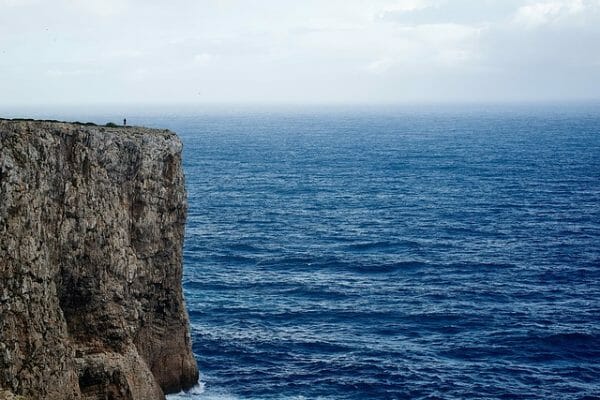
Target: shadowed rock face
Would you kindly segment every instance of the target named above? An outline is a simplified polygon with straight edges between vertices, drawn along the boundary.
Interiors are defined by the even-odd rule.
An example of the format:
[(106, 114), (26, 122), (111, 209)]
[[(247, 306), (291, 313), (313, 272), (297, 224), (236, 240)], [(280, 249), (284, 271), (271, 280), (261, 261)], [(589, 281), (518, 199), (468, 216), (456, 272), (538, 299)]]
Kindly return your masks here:
[(187, 316), (181, 291), (182, 247), (186, 209), (184, 181), (181, 165), (181, 143), (175, 134), (165, 131), (136, 128), (107, 128), (49, 122), (0, 120), (0, 392), (46, 399), (164, 399), (163, 394), (191, 387), (198, 381), (198, 370), (191, 350)]

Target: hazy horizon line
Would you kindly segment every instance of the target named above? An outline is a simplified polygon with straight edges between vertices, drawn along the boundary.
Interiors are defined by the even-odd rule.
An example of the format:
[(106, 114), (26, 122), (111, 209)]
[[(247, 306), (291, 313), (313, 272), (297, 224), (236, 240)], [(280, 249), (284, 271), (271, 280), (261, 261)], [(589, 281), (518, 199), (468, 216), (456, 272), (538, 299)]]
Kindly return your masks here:
[(294, 102), (290, 101), (264, 102), (156, 102), (92, 102), (88, 103), (74, 102), (39, 103), (17, 104), (0, 104), (0, 111), (21, 109), (25, 110), (38, 109), (53, 109), (69, 107), (76, 108), (89, 108), (93, 109), (104, 108), (151, 108), (160, 107), (173, 108), (177, 107), (192, 108), (198, 107), (217, 108), (231, 107), (238, 108), (248, 108), (279, 107), (283, 108), (300, 107), (346, 107), (350, 108), (361, 107), (373, 108), (382, 107), (443, 106), (496, 106), (511, 105), (515, 106), (524, 105), (581, 105), (600, 104), (600, 96), (599, 98), (535, 99), (463, 100), (428, 100), (381, 102), (362, 102), (358, 101), (346, 102), (330, 101), (316, 102)]

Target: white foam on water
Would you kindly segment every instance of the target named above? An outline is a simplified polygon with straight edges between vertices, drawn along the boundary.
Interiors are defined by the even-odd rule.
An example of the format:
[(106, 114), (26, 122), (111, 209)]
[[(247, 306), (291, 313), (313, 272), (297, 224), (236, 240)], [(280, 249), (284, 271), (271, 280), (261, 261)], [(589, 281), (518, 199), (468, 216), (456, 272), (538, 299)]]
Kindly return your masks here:
[(212, 390), (206, 390), (205, 385), (203, 382), (199, 380), (197, 385), (192, 388), (186, 392), (183, 391), (179, 393), (166, 396), (167, 400), (242, 400), (237, 397), (224, 393)]
[[(219, 391), (218, 389), (214, 390), (205, 390), (203, 385), (199, 385), (187, 392), (181, 392), (177, 394), (166, 395), (167, 400), (265, 400), (265, 398), (259, 397), (239, 397)], [(299, 395), (301, 396), (285, 396), (277, 399), (284, 400), (309, 400), (305, 396)], [(328, 398), (317, 397), (312, 400), (327, 400)], [(268, 398), (272, 400), (272, 397)]]
[(171, 394), (166, 396), (167, 400), (188, 399), (198, 398), (197, 397), (205, 392), (205, 384), (199, 380), (197, 384), (188, 391), (182, 391), (176, 394)]

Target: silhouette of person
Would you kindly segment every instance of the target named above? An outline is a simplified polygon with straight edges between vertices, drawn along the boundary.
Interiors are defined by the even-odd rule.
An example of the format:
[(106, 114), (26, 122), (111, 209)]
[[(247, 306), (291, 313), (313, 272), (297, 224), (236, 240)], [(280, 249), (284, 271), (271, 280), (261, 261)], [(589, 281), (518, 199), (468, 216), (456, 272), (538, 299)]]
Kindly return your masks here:
[(127, 125), (127, 121), (125, 117), (123, 120), (123, 125), (126, 126)]

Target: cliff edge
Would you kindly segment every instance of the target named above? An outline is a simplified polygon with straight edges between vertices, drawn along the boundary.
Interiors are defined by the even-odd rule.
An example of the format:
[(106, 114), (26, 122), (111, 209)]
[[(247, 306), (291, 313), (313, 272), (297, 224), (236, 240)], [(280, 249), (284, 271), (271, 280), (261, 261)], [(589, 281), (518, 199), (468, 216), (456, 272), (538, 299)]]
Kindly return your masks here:
[(62, 399), (112, 399), (143, 400), (164, 399), (164, 394), (192, 387), (198, 380), (198, 370), (191, 350), (188, 319), (181, 290), (182, 248), (186, 210), (186, 199), (181, 161), (181, 143), (176, 135), (168, 131), (132, 127), (114, 128), (54, 122), (0, 120), (0, 398)]

